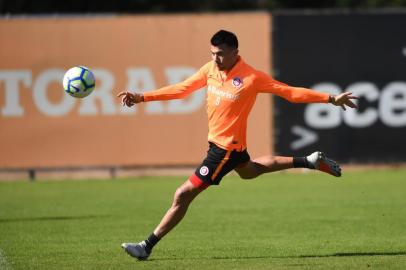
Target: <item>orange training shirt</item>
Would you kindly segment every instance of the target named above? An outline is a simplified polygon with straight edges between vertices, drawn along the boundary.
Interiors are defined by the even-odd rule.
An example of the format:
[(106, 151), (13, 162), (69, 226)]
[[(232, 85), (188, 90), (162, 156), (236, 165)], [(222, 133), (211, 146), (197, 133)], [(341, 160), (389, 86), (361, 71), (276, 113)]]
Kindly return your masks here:
[(209, 128), (208, 141), (212, 142), (224, 149), (241, 151), (246, 148), (246, 138), (247, 122), (248, 116), (255, 102), (258, 93), (271, 93), (279, 96), (291, 102), (298, 103), (327, 103), (329, 99), (329, 94), (319, 92), (304, 88), (289, 86), (275, 80), (267, 74), (257, 70), (245, 63), (240, 56), (238, 60), (231, 70), (227, 72), (219, 71), (215, 63), (212, 61), (206, 64), (196, 73), (184, 81), (180, 83), (144, 93), (144, 101), (166, 100), (183, 98), (187, 96), (192, 92), (201, 88), (207, 86), (207, 111)]

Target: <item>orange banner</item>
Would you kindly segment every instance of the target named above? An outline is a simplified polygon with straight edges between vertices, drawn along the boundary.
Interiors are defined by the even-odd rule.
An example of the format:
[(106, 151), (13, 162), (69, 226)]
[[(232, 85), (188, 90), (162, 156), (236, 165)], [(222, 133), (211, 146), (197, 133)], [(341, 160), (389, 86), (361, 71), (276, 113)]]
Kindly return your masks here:
[[(207, 117), (205, 111), (205, 89), (196, 92), (184, 100), (145, 103), (133, 109), (124, 108), (115, 96), (120, 90), (127, 89), (142, 91), (152, 90), (162, 86), (179, 82), (192, 74), (210, 59), (210, 38), (218, 29), (227, 29), (236, 33), (240, 42), (240, 53), (247, 62), (261, 70), (269, 73), (271, 60), (270, 49), (270, 15), (266, 13), (238, 13), (234, 14), (135, 16), (79, 17), (0, 19), (0, 152), (0, 168), (95, 166), (159, 165), (197, 164), (204, 158), (207, 148)], [(249, 120), (248, 149), (252, 156), (269, 153), (271, 149), (271, 129), (270, 95), (260, 95)], [(91, 95), (83, 99), (76, 99), (64, 93), (61, 80), (67, 68), (78, 65), (88, 66), (96, 76), (96, 89)]]

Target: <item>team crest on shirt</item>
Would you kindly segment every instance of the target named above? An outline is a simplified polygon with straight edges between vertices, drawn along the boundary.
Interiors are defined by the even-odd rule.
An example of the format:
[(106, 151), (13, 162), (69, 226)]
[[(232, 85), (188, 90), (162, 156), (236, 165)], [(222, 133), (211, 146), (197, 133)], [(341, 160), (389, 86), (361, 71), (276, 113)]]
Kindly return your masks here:
[(204, 176), (208, 175), (209, 171), (209, 168), (206, 166), (202, 166), (199, 171), (202, 176)]
[(241, 78), (237, 77), (234, 77), (232, 81), (232, 85), (237, 88), (238, 87), (240, 87), (241, 86), (243, 82), (242, 82)]

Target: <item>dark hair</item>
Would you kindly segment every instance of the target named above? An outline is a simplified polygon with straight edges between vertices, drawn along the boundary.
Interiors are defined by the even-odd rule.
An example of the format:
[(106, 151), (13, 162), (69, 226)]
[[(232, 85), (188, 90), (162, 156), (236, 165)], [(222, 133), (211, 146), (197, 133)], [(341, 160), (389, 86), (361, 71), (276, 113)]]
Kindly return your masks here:
[(228, 47), (236, 49), (238, 48), (238, 40), (235, 34), (231, 32), (224, 30), (220, 30), (212, 36), (211, 41), (211, 45), (216, 46), (218, 46), (222, 44), (226, 44)]

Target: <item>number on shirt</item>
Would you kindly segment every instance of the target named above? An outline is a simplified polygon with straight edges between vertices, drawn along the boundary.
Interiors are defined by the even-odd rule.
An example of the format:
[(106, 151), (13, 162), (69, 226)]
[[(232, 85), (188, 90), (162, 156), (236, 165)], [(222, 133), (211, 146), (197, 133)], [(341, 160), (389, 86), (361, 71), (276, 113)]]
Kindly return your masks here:
[(221, 97), (219, 96), (217, 96), (215, 104), (217, 107), (219, 105), (221, 101)]

